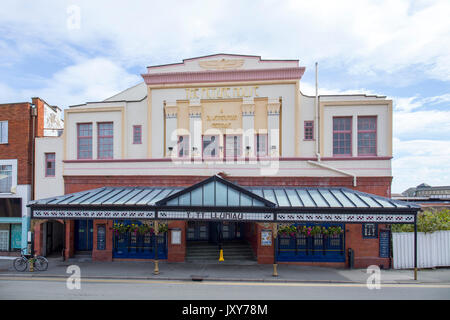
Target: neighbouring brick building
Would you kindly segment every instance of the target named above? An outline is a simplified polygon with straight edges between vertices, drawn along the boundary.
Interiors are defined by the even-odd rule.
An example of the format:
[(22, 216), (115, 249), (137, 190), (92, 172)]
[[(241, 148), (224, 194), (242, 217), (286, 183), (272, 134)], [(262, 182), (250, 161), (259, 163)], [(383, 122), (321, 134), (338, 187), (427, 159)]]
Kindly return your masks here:
[(43, 100), (36, 97), (31, 102), (0, 104), (0, 255), (16, 254), (27, 245), (27, 233), (30, 223), (30, 212), (26, 206), (28, 202), (33, 199), (33, 166), (34, 138), (52, 135), (58, 136), (58, 131), (62, 131), (61, 111), (58, 107), (49, 105)]
[[(223, 246), (225, 259), (252, 260), (251, 255), (259, 263), (294, 263), (344, 267), (348, 262), (348, 248), (354, 251), (354, 266), (363, 267), (373, 264), (389, 267), (389, 223), (413, 223), (417, 207), (390, 199), (392, 146), (392, 101), (380, 96), (358, 95), (330, 95), (313, 97), (302, 94), (300, 80), (305, 70), (297, 60), (264, 60), (257, 56), (219, 54), (185, 60), (181, 63), (148, 67), (141, 83), (105, 100), (72, 106), (65, 111), (65, 131), (60, 138), (37, 139), (36, 170), (40, 173), (47, 165), (42, 155), (49, 152), (55, 153), (56, 176), (37, 179), (39, 194), (30, 205), (35, 219), (35, 247), (42, 254), (49, 223), (59, 223), (65, 227), (65, 256), (70, 257), (82, 252), (95, 260), (152, 259), (156, 257), (171, 261), (214, 260), (218, 258), (217, 244)], [(162, 222), (158, 228), (154, 221)]]

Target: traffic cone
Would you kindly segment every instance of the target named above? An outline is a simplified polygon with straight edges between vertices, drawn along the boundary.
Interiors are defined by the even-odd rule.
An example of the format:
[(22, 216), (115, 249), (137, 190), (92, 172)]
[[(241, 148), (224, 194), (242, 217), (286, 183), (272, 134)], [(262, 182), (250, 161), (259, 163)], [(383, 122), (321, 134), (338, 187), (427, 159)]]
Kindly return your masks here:
[(220, 249), (219, 263), (220, 261), (224, 261), (223, 253), (223, 249)]

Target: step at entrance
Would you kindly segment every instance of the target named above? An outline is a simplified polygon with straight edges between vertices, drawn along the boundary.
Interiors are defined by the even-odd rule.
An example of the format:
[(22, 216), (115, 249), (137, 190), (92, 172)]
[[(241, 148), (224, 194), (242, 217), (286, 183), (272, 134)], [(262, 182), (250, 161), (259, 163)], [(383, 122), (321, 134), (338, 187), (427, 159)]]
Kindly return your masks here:
[(225, 242), (223, 245), (223, 252), (224, 260), (223, 262), (219, 262), (219, 245), (205, 242), (193, 243), (188, 242), (186, 250), (186, 262), (198, 263), (222, 263), (229, 264), (227, 263), (246, 264), (256, 264), (257, 262), (250, 245), (245, 243), (237, 242)]
[(69, 260), (80, 262), (88, 262), (92, 261), (92, 251), (76, 251), (73, 257), (69, 258)]

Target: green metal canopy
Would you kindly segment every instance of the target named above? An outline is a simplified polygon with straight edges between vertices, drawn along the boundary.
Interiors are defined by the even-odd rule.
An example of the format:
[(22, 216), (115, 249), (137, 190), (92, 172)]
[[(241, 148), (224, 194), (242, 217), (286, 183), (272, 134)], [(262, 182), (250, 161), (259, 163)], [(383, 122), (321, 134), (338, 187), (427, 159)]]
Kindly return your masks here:
[(346, 188), (332, 187), (323, 188), (266, 186), (262, 187), (242, 187), (216, 175), (189, 187), (105, 187), (29, 202), (33, 218), (60, 218), (79, 219), (83, 218), (132, 219), (221, 220), (283, 222), (336, 222), (357, 223), (366, 222), (389, 223), (413, 223), (417, 212), (421, 208), (414, 204), (378, 196)]

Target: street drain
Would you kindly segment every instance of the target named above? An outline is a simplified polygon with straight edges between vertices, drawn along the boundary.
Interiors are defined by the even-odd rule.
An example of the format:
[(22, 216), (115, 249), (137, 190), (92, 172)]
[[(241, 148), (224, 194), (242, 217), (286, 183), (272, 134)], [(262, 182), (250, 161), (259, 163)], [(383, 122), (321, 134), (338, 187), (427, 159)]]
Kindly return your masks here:
[(191, 276), (191, 280), (194, 281), (203, 281), (203, 277), (201, 276)]

